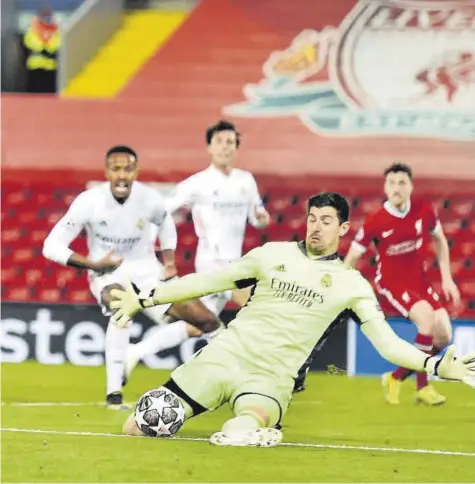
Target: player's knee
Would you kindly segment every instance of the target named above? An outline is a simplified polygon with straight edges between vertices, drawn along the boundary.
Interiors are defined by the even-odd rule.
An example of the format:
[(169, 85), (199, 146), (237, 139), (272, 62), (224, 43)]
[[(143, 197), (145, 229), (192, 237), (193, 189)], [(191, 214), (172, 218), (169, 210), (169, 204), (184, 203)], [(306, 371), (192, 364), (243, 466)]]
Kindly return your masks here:
[(124, 290), (123, 286), (117, 283), (113, 283), (104, 287), (101, 292), (101, 303), (108, 309), (110, 309), (110, 303), (112, 300), (111, 291), (114, 289)]
[(234, 400), (233, 407), (233, 411), (236, 416), (245, 415), (252, 415), (260, 422), (262, 427), (272, 427), (279, 423), (282, 415), (282, 410), (277, 401), (272, 398), (263, 395), (253, 394), (245, 394), (239, 396)]
[(422, 300), (414, 304), (410, 311), (409, 316), (412, 321), (416, 324), (419, 333), (427, 335), (433, 335), (434, 330), (436, 321), (433, 308), (427, 301)]
[(201, 329), (202, 333), (210, 333), (216, 330), (220, 327), (220, 321), (218, 317), (213, 314), (211, 312), (202, 315), (199, 322), (197, 322), (197, 326)]

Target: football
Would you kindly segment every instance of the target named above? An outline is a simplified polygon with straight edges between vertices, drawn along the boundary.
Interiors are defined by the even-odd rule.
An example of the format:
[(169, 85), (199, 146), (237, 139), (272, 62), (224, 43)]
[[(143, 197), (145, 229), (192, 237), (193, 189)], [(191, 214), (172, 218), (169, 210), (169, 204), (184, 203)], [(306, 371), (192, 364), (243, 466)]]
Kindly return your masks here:
[(146, 436), (153, 437), (168, 437), (173, 435), (180, 429), (184, 422), (185, 418), (185, 410), (181, 402), (177, 396), (165, 387), (161, 387), (148, 391), (141, 397), (136, 406), (135, 411), (135, 421), (138, 427)]

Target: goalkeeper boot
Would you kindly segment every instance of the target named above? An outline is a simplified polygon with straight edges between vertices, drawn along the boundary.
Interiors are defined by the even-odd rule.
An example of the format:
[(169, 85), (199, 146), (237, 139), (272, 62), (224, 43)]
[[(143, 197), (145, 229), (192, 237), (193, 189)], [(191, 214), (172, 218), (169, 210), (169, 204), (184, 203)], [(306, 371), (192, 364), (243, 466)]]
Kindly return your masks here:
[(433, 406), (438, 406), (444, 404), (446, 401), (446, 397), (438, 393), (432, 385), (427, 385), (421, 389), (417, 391), (415, 401), (417, 404), (422, 403), (426, 405)]
[(399, 405), (400, 401), (399, 400), (399, 395), (402, 382), (394, 378), (391, 372), (387, 372), (382, 375), (382, 384), (385, 390), (385, 399), (389, 404), (394, 405)]
[(282, 441), (283, 435), (281, 431), (275, 428), (259, 428), (259, 429), (237, 433), (233, 435), (227, 435), (222, 432), (217, 432), (210, 437), (210, 444), (220, 446), (252, 447), (273, 447), (277, 445)]

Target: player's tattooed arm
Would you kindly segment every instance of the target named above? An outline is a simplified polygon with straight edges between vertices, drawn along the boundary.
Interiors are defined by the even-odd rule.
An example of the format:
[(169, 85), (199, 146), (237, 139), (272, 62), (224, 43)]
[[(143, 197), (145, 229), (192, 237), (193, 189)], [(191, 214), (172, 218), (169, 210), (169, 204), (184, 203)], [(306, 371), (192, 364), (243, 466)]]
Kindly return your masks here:
[(77, 253), (72, 253), (68, 259), (66, 265), (79, 268), (85, 269), (92, 270), (96, 272), (103, 273), (109, 272), (114, 270), (122, 263), (122, 259), (114, 256), (112, 249), (104, 257), (97, 261), (92, 261), (86, 257), (81, 255)]

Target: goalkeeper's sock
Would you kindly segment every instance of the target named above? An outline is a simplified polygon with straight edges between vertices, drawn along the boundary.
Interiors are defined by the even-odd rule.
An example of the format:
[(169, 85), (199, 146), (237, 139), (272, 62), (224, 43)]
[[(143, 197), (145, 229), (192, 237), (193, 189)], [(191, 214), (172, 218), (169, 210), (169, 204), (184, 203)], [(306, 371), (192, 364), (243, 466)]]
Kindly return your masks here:
[(185, 341), (189, 338), (187, 327), (187, 323), (183, 321), (178, 321), (162, 326), (156, 327), (145, 339), (133, 346), (133, 352), (139, 359), (155, 354), (166, 349), (174, 347)]
[(242, 435), (244, 433), (256, 430), (262, 426), (262, 420), (250, 412), (249, 414), (243, 414), (235, 417), (225, 422), (222, 428), (222, 431), (226, 436), (231, 437), (238, 435)]
[[(425, 335), (418, 333), (415, 342), (415, 346), (420, 350), (427, 354), (432, 355), (433, 349), (433, 335)], [(416, 373), (417, 389), (418, 391), (428, 385), (428, 374), (425, 371)]]
[(107, 391), (106, 392), (108, 396), (113, 393), (122, 392), (122, 379), (124, 368), (126, 353), (130, 337), (130, 327), (125, 328), (121, 328), (117, 326), (110, 320), (107, 328), (105, 342), (106, 376)]

